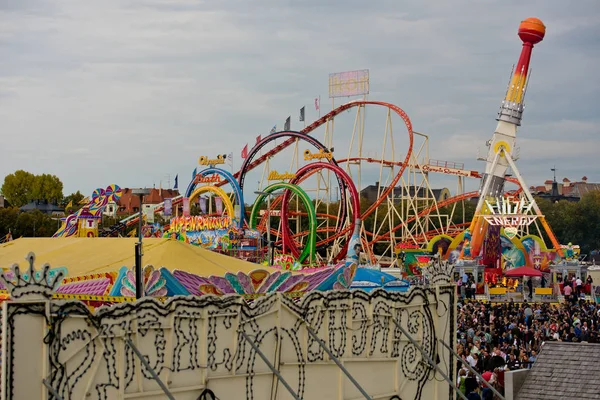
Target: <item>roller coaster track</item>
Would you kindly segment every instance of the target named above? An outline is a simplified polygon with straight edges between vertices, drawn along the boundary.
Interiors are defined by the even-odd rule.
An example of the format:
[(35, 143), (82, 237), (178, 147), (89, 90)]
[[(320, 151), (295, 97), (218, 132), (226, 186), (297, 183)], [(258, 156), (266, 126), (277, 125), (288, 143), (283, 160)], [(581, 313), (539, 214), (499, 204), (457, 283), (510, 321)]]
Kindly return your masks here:
[[(413, 164), (409, 166), (417, 169), (421, 169), (425, 172), (430, 172), (476, 178), (480, 178), (483, 176), (480, 172), (473, 170), (468, 170), (452, 168), (440, 168), (434, 165), (426, 164)], [(371, 157), (351, 157), (353, 158), (337, 159), (338, 163), (344, 163), (361, 161), (365, 161), (371, 163), (376, 163), (387, 166), (403, 166), (404, 163), (399, 161), (392, 161), (376, 159)], [(520, 186), (518, 179), (511, 177), (505, 177), (506, 181), (513, 183)], [(432, 170), (434, 167), (439, 169)]]
[[(302, 133), (307, 135), (328, 121), (341, 113), (354, 107), (369, 105), (374, 105), (386, 107), (394, 112), (404, 120), (406, 126), (409, 138), (409, 143), (406, 156), (403, 162), (399, 165), (400, 169), (394, 177), (387, 188), (381, 193), (380, 197), (363, 212), (361, 219), (369, 216), (386, 198), (396, 185), (401, 178), (407, 166), (412, 155), (414, 139), (412, 124), (407, 114), (399, 107), (390, 103), (377, 101), (355, 100), (340, 106), (328, 113), (300, 131)], [(255, 168), (286, 148), (294, 144), (297, 138), (292, 138), (286, 140), (261, 156), (246, 165), (243, 171), (241, 170), (233, 175), (239, 180), (242, 175)], [(320, 242), (326, 243), (336, 238), (347, 234), (352, 231), (353, 226), (349, 226), (337, 232), (333, 237)]]
[[(343, 112), (352, 108), (367, 105), (374, 105), (386, 107), (393, 111), (402, 118), (405, 123), (409, 137), (409, 144), (407, 154), (404, 161), (400, 167), (400, 170), (393, 180), (388, 188), (381, 194), (380, 198), (376, 201), (363, 213), (363, 217), (370, 215), (383, 201), (400, 179), (409, 161), (412, 154), (414, 140), (413, 135), (412, 124), (407, 114), (399, 107), (390, 103), (377, 101), (355, 100), (342, 105), (328, 113), (300, 131), (302, 133), (307, 135), (333, 118)], [(285, 141), (254, 160), (245, 167), (245, 173), (257, 167), (276, 154), (294, 144), (296, 138), (290, 138)], [(241, 170), (234, 174), (234, 177), (239, 179), (242, 171)], [(350, 226), (345, 233), (353, 228)], [(222, 181), (219, 185), (224, 184)]]
[[(401, 178), (405, 170), (409, 166), (420, 169), (424, 172), (431, 172), (477, 178), (482, 178), (481, 173), (477, 171), (448, 168), (425, 164), (421, 165), (410, 165), (409, 162), (412, 155), (414, 140), (411, 121), (406, 113), (400, 108), (390, 103), (377, 101), (355, 100), (342, 105), (321, 117), (300, 131), (301, 134), (309, 135), (315, 130), (343, 112), (355, 107), (373, 105), (386, 107), (395, 112), (405, 122), (409, 137), (409, 144), (407, 153), (404, 161), (392, 161), (363, 157), (356, 157), (336, 160), (341, 163), (364, 161), (371, 163), (377, 163), (388, 166), (396, 166), (400, 168), (396, 175), (374, 203), (369, 206), (361, 216), (363, 220), (371, 214), (378, 206), (382, 204)], [(379, 240), (390, 238), (391, 233), (399, 229), (405, 224), (412, 222), (417, 218), (424, 216), (437, 209), (469, 198), (477, 197), (478, 192), (469, 192), (441, 201), (422, 211), (395, 227), (390, 231), (375, 237), (367, 243), (371, 245)], [(244, 172), (251, 171), (272, 157), (295, 143), (298, 138), (289, 138), (246, 165)], [(334, 228), (320, 228), (317, 232), (334, 232), (336, 234), (316, 243), (319, 247), (351, 232), (352, 225), (344, 229)], [(138, 215), (133, 215), (121, 221), (129, 226), (138, 221)], [(182, 202), (183, 195), (172, 198), (173, 206)], [(519, 185), (518, 179), (507, 176), (506, 181)], [(337, 219), (337, 216), (319, 213), (318, 217)], [(164, 202), (159, 204), (154, 208), (155, 212), (164, 210)], [(272, 206), (279, 204), (283, 196), (279, 196), (271, 202)], [(266, 213), (258, 227), (264, 229), (266, 218)], [(232, 175), (239, 180), (242, 173), (241, 169)], [(214, 186), (222, 186), (226, 184), (227, 180), (222, 180)], [(307, 232), (291, 235), (292, 238), (303, 236)], [(370, 232), (365, 232), (369, 236), (375, 236)], [(290, 216), (298, 214), (290, 211)], [(519, 187), (517, 194), (523, 189)]]
[[(390, 239), (390, 233), (400, 229), (403, 225), (414, 221), (418, 218), (422, 217), (437, 209), (465, 200), (479, 196), (479, 191), (473, 191), (452, 197), (436, 203), (429, 207), (422, 210), (416, 215), (409, 218), (402, 224), (402, 223), (394, 227), (391, 231), (381, 235), (376, 236), (376, 237), (367, 243), (371, 246), (373, 243), (382, 239)], [(323, 233), (334, 232), (336, 228), (330, 227), (332, 228), (321, 228), (316, 231), (319, 233)], [(331, 237), (317, 242), (317, 248), (324, 245), (333, 240)], [(292, 235), (293, 238), (301, 237), (306, 235), (306, 231)], [(321, 213), (317, 215), (321, 217), (337, 218), (336, 216)], [(366, 235), (373, 237), (373, 233), (365, 231)], [(292, 212), (291, 215), (304, 214), (306, 213), (300, 213)], [(439, 230), (433, 230), (439, 234)]]

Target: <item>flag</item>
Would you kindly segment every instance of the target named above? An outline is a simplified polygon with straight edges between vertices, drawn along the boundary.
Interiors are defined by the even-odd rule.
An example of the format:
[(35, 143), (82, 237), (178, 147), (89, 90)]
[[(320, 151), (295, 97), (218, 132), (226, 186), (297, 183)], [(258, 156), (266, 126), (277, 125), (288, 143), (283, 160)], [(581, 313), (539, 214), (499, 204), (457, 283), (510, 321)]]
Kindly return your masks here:
[(248, 155), (248, 144), (246, 144), (242, 150), (241, 153), (241, 157), (242, 159), (246, 159)]
[(285, 131), (289, 131), (291, 127), (291, 116), (288, 116), (285, 122), (284, 129)]
[(178, 189), (178, 174), (177, 174), (174, 181), (174, 185), (173, 189)]
[(304, 106), (300, 109), (300, 113), (299, 120), (301, 122), (305, 121), (305, 106)]
[(320, 104), (319, 98), (315, 98), (314, 102), (315, 106), (315, 109), (318, 110), (320, 109), (320, 105), (319, 102)]
[(227, 157), (227, 161), (229, 165), (233, 167), (233, 152), (231, 152)]
[(70, 211), (73, 207), (72, 200), (70, 200), (66, 207), (67, 214), (68, 213), (70, 213)]
[(164, 200), (164, 207), (163, 212), (164, 216), (171, 216), (172, 214), (172, 199), (170, 198)]
[(143, 212), (146, 218), (146, 220), (147, 224), (151, 224), (154, 223), (154, 208), (151, 206), (149, 207), (144, 208)]
[(270, 132), (270, 134), (276, 133), (277, 129), (277, 125), (274, 125)]
[(256, 143), (259, 143), (261, 140), (261, 135), (258, 135), (256, 138)]

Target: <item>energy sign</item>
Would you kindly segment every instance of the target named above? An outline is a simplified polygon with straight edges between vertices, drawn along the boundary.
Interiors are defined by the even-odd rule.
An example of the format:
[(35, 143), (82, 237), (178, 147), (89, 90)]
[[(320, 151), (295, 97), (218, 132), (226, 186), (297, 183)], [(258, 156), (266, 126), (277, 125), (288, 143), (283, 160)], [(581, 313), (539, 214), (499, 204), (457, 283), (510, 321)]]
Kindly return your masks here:
[(493, 202), (486, 200), (486, 204), (490, 213), (482, 216), (490, 225), (496, 226), (511, 227), (527, 226), (534, 222), (538, 216), (528, 214), (531, 210), (534, 204), (525, 200), (512, 200), (505, 198), (500, 198)]

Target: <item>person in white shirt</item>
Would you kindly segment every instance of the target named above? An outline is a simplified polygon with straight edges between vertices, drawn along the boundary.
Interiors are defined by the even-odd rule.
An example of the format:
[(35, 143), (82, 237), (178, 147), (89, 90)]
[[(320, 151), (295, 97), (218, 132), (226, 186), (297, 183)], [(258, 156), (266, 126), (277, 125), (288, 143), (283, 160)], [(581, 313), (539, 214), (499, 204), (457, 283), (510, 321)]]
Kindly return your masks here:
[(578, 299), (581, 295), (582, 289), (582, 285), (583, 283), (579, 276), (575, 281), (576, 287), (576, 292)]
[(471, 352), (471, 354), (467, 357), (467, 361), (474, 369), (477, 365), (478, 359), (478, 357), (477, 353), (473, 352)]

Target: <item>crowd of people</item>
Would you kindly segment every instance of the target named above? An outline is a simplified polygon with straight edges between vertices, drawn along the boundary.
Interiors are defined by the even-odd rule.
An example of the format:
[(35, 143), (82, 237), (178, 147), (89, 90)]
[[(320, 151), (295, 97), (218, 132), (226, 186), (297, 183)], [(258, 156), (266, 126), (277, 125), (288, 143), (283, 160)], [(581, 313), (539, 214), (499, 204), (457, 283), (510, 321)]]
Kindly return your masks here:
[(546, 341), (561, 341), (599, 343), (600, 306), (583, 300), (556, 305), (528, 303), (522, 303), (488, 304), (475, 301), (460, 302), (457, 320), (457, 350), (460, 357), (481, 375), (481, 379), (462, 363), (458, 362), (457, 386), (468, 399), (493, 400), (493, 392), (482, 382), (482, 378), (502, 394), (504, 390), (504, 371), (528, 368), (535, 362), (537, 355)]

